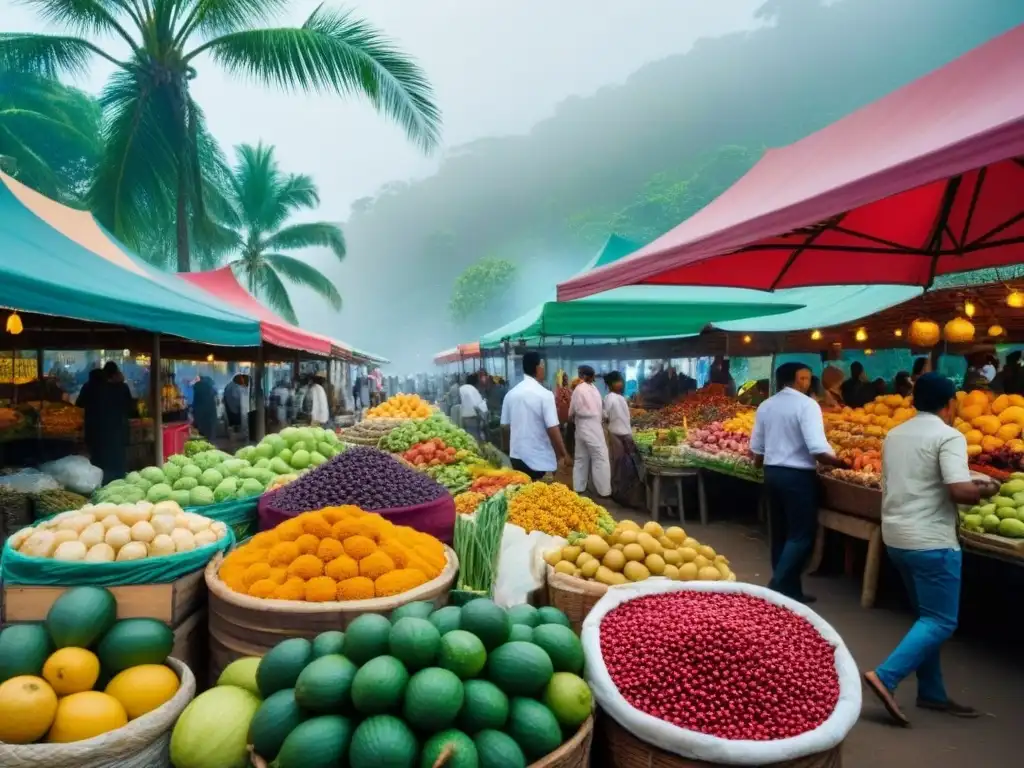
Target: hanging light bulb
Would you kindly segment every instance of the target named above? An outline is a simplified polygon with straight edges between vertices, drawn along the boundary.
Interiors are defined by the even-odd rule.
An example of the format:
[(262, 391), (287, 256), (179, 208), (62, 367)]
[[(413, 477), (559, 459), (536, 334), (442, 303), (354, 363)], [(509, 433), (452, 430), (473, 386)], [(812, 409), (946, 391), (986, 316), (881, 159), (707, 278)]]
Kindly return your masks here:
[(863, 342), (867, 340), (868, 336), (867, 332), (865, 328), (862, 327), (857, 329), (855, 333), (855, 340), (859, 342)]
[(898, 328), (894, 330), (894, 336), (898, 338), (902, 337), (903, 335), (903, 330), (900, 328)]
[(817, 330), (813, 330), (810, 336), (812, 340), (817, 341), (821, 339), (822, 335), (821, 331), (816, 329)]
[(1005, 329), (997, 323), (989, 327), (988, 332), (988, 336), (993, 337), (997, 337), (1002, 335), (1005, 333)]
[(213, 354), (209, 354), (206, 359), (207, 361), (212, 363), (214, 360), (214, 356)]
[(969, 300), (964, 302), (964, 312), (968, 318), (974, 318), (976, 311), (976, 307), (974, 303)]
[(12, 312), (8, 317), (6, 323), (6, 331), (12, 335), (20, 335), (24, 330), (22, 321), (17, 312)]
[(752, 339), (753, 338), (749, 335), (745, 335), (743, 338), (743, 343), (747, 344), (751, 343)]
[(1013, 308), (1020, 308), (1024, 307), (1024, 293), (1014, 290), (1008, 294), (1006, 301), (1007, 305)]
[(873, 349), (869, 348), (868, 348), (864, 350), (864, 354), (867, 356), (873, 355)]

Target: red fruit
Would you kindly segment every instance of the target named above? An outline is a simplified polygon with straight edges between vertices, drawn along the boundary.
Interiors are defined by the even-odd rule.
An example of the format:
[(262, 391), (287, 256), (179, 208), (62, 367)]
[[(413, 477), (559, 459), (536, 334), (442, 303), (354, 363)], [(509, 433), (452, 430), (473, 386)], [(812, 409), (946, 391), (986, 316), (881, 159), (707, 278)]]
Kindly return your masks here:
[(636, 598), (607, 613), (600, 625), (601, 650), (609, 674), (623, 697), (635, 708), (683, 728), (727, 739), (770, 740), (792, 737), (819, 727), (832, 713), (840, 694), (833, 649), (805, 619), (762, 599), (743, 594), (683, 591)]

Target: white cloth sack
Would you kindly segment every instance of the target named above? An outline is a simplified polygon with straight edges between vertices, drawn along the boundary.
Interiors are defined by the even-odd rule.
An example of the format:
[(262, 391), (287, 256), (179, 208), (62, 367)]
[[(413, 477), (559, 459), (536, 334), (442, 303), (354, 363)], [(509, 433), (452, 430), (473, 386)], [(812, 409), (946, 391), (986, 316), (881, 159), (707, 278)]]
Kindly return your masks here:
[[(585, 619), (581, 634), (586, 660), (585, 676), (599, 705), (625, 729), (644, 742), (685, 758), (717, 764), (759, 766), (801, 758), (826, 752), (841, 743), (858, 720), (861, 709), (861, 681), (857, 666), (838, 633), (823, 619), (806, 606), (763, 587), (739, 582), (681, 582), (660, 578), (610, 587)], [(607, 613), (623, 603), (639, 597), (682, 590), (739, 593), (754, 596), (783, 607), (804, 618), (835, 648), (835, 661), (839, 684), (839, 697), (832, 715), (816, 729), (793, 737), (771, 741), (729, 740), (681, 728), (647, 714), (631, 706), (615, 687), (603, 660), (599, 633), (601, 621)]]
[(50, 475), (28, 467), (12, 475), (0, 476), (0, 484), (14, 491), (27, 494), (50, 490), (59, 490), (62, 486), (55, 478)]
[(546, 565), (542, 558), (543, 553), (566, 545), (565, 539), (537, 531), (527, 533), (522, 527), (507, 523), (504, 529), (494, 592), (494, 602), (504, 608), (528, 602), (529, 595), (546, 585)]
[(91, 464), (89, 460), (82, 456), (72, 455), (41, 465), (41, 469), (52, 477), (68, 490), (87, 496), (91, 495), (102, 483), (103, 470)]

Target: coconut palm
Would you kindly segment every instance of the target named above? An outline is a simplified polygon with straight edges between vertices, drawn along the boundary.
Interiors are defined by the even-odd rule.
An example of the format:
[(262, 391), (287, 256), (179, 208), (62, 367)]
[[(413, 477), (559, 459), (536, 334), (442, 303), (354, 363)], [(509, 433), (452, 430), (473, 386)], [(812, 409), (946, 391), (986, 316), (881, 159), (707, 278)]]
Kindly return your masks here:
[(340, 226), (327, 222), (289, 223), (290, 218), (298, 212), (315, 209), (320, 202), (317, 187), (309, 176), (281, 172), (272, 146), (242, 144), (236, 148), (237, 162), (230, 175), (227, 198), (230, 211), (224, 217), (219, 237), (213, 234), (210, 240), (219, 240), (220, 246), (230, 254), (228, 262), (240, 280), (253, 295), (260, 296), (277, 312), (292, 323), (298, 321), (284, 281), (311, 288), (337, 310), (342, 306), (340, 293), (328, 277), (306, 262), (281, 252), (316, 247), (327, 248), (338, 260), (345, 256), (345, 242)]
[[(189, 220), (207, 218), (205, 176), (220, 173), (220, 158), (206, 128), (202, 111), (192, 96), (190, 86), (202, 62), (211, 58), (231, 75), (287, 89), (362, 96), (426, 150), (438, 144), (440, 120), (425, 73), (374, 27), (348, 13), (319, 6), (300, 27), (265, 26), (288, 5), (287, 0), (20, 0), (36, 8), (45, 21), (67, 27), (67, 34), (0, 33), (0, 69), (49, 76), (83, 73), (96, 57), (116, 66), (101, 95), (104, 119), (103, 152), (89, 198), (96, 216), (116, 234), (134, 245), (157, 211), (173, 211), (179, 272), (190, 269), (190, 234), (197, 225)], [(102, 47), (95, 40), (113, 39), (122, 50)]]
[(99, 108), (95, 101), (85, 93), (51, 80), (20, 73), (0, 71), (0, 168), (45, 195), (71, 204), (80, 203), (99, 153)]

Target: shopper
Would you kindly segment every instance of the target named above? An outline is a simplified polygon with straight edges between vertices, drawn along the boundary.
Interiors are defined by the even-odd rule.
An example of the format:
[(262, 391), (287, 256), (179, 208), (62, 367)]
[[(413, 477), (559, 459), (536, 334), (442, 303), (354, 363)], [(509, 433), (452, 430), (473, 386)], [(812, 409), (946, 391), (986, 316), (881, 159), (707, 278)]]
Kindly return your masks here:
[(926, 356), (915, 358), (912, 368), (911, 375), (911, 381), (916, 382), (920, 376), (931, 371), (932, 369), (930, 357)]
[(323, 374), (318, 372), (314, 375), (308, 391), (308, 396), (310, 399), (310, 416), (312, 424), (322, 427), (328, 425), (330, 418), (330, 412), (329, 403), (325, 387), (326, 379)]
[(459, 387), (459, 410), (461, 425), (464, 429), (478, 439), (483, 439), (483, 427), (486, 423), (488, 411), (487, 404), (484, 400), (479, 390), (479, 375), (475, 373), (468, 375), (466, 383)]
[(217, 424), (217, 413), (216, 392), (213, 380), (209, 377), (204, 375), (195, 384), (193, 390), (193, 421), (198, 431), (207, 441), (212, 442), (216, 438)]
[(845, 404), (841, 390), (843, 379), (842, 371), (838, 367), (832, 366), (826, 366), (823, 371), (821, 377), (822, 395), (821, 404), (823, 408), (842, 408)]
[(116, 363), (108, 361), (98, 376), (92, 374), (77, 398), (76, 405), (84, 410), (84, 421), (87, 442), (91, 463), (103, 470), (103, 484), (122, 478), (127, 474), (127, 452), (130, 433), (129, 420), (137, 416), (136, 403)]
[(717, 384), (724, 386), (726, 397), (735, 398), (737, 389), (735, 381), (730, 372), (730, 359), (719, 356), (714, 359), (710, 370), (709, 377), (710, 383)]
[(854, 408), (863, 407), (874, 398), (873, 386), (868, 382), (863, 366), (858, 360), (850, 364), (850, 377), (841, 385), (841, 394), (845, 405)]
[(963, 384), (963, 389), (969, 392), (975, 390), (985, 390), (989, 389), (991, 379), (986, 375), (984, 368), (990, 364), (988, 354), (984, 352), (975, 352), (964, 356), (967, 367)]
[(595, 372), (590, 365), (581, 365), (578, 370), (580, 382), (572, 393), (569, 416), (575, 427), (575, 443), (573, 473), (573, 486), (576, 493), (585, 493), (591, 480), (597, 496), (606, 497), (611, 496), (611, 481), (607, 442), (604, 435), (603, 422), (603, 407), (600, 393), (594, 384)]
[(900, 371), (895, 375), (893, 387), (896, 394), (902, 397), (907, 397), (912, 394), (914, 385), (911, 374), (905, 371)]
[(882, 457), (883, 486), (881, 532), (889, 555), (900, 574), (918, 618), (892, 654), (877, 669), (865, 673), (865, 681), (897, 723), (908, 725), (909, 721), (896, 702), (893, 694), (901, 681), (916, 671), (918, 685), (916, 706), (962, 717), (976, 717), (978, 711), (950, 700), (946, 692), (940, 666), (940, 648), (957, 627), (962, 559), (957, 533), (957, 504), (974, 505), (998, 489), (987, 479), (974, 482), (968, 467), (967, 443), (964, 435), (951, 426), (957, 409), (955, 385), (948, 379), (936, 373), (925, 373), (918, 380), (914, 389), (915, 417), (889, 431), (884, 443)]
[(557, 470), (559, 463), (567, 463), (567, 456), (560, 432), (553, 393), (543, 386), (545, 371), (544, 364), (537, 352), (529, 351), (524, 354), (522, 363), (524, 379), (505, 395), (500, 420), (502, 426), (509, 429), (510, 458), (513, 468), (523, 472), (535, 480), (540, 480), (546, 474)]
[(630, 413), (627, 401), (622, 394), (625, 383), (619, 371), (612, 371), (604, 377), (609, 391), (604, 400), (604, 414), (608, 426), (612, 497), (617, 502), (627, 507), (642, 509), (645, 505), (644, 466), (636, 447), (632, 434)]
[(572, 392), (568, 375), (565, 371), (561, 370), (556, 373), (554, 394), (556, 402), (556, 407), (560, 422), (564, 426), (569, 422), (569, 408), (571, 400)]
[(244, 377), (240, 374), (236, 374), (225, 387), (223, 395), (223, 403), (229, 430), (241, 430), (242, 422), (243, 395), (244, 387), (243, 383)]
[(815, 598), (802, 592), (801, 573), (812, 552), (818, 520), (818, 492), (817, 463), (840, 467), (845, 466), (832, 452), (826, 437), (820, 407), (806, 394), (810, 387), (811, 371), (806, 365), (794, 362), (781, 365), (776, 372), (777, 393), (758, 407), (750, 443), (756, 465), (764, 468), (764, 483), (770, 499), (771, 555), (773, 574), (769, 587), (795, 600), (811, 604)]

